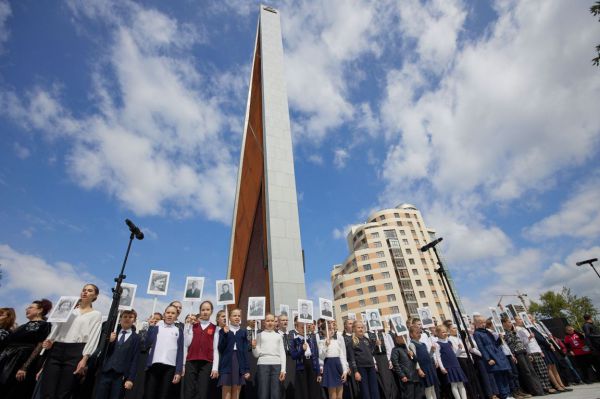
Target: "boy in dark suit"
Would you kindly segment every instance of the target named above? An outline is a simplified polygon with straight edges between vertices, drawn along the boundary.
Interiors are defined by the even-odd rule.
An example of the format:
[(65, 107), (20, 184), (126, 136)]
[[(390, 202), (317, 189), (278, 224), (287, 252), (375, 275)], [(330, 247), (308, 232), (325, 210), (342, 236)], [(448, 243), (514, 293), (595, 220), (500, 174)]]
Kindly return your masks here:
[(125, 393), (125, 389), (131, 390), (136, 376), (138, 359), (140, 348), (140, 337), (133, 329), (133, 325), (137, 318), (137, 313), (133, 310), (126, 310), (121, 313), (120, 322), (120, 328), (115, 332), (111, 333), (110, 342), (107, 351), (107, 355), (100, 374), (96, 390), (96, 399), (104, 399), (123, 398)]

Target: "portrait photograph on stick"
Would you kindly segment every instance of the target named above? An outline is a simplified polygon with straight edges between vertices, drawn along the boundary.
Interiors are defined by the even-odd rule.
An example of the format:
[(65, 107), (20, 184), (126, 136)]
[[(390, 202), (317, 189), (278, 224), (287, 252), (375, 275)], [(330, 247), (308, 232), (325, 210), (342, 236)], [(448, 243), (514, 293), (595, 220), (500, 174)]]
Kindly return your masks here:
[(289, 305), (284, 304), (280, 304), (279, 309), (279, 316), (280, 316), (284, 315), (289, 317), (290, 309)]
[(369, 330), (382, 330), (383, 328), (383, 324), (381, 318), (381, 316), (378, 309), (365, 309), (368, 324)]
[(298, 321), (305, 323), (313, 323), (313, 301), (304, 299), (298, 299)]
[(350, 320), (356, 320), (356, 313), (351, 313), (351, 312), (347, 314), (347, 319)]
[(151, 270), (150, 274), (149, 279), (147, 294), (152, 295), (159, 295), (163, 296), (167, 295), (169, 280), (170, 276), (170, 272), (165, 271)]
[(248, 297), (248, 307), (247, 320), (263, 320), (265, 317), (265, 309), (266, 297)]
[(394, 331), (396, 335), (408, 335), (408, 330), (405, 324), (402, 314), (397, 313), (399, 314), (394, 314), (390, 315), (390, 319), (393, 331)]
[(523, 321), (525, 327), (528, 328), (532, 328), (534, 327), (529, 318), (528, 314), (525, 312), (519, 312), (519, 316)]
[(322, 318), (326, 320), (333, 320), (333, 313), (332, 309), (333, 309), (332, 301), (328, 299), (324, 298), (319, 298), (319, 302), (320, 318)]
[(417, 312), (422, 324), (422, 327), (426, 328), (430, 327), (434, 327), (434, 321), (430, 311), (429, 307), (419, 307), (418, 309), (417, 307)]
[(60, 323), (68, 321), (70, 315), (73, 310), (78, 303), (79, 297), (77, 296), (61, 296), (56, 305), (52, 310), (48, 318), (48, 322)]
[(137, 288), (137, 284), (123, 283), (122, 282), (121, 287), (122, 290), (118, 308), (120, 310), (130, 310), (133, 308), (133, 304)]
[(235, 304), (234, 289), (234, 280), (231, 279), (227, 280), (216, 280), (216, 296), (218, 305), (226, 305)]
[(204, 282), (204, 277), (195, 277), (189, 276), (186, 277), (184, 301), (193, 302), (198, 302), (202, 301), (203, 288)]

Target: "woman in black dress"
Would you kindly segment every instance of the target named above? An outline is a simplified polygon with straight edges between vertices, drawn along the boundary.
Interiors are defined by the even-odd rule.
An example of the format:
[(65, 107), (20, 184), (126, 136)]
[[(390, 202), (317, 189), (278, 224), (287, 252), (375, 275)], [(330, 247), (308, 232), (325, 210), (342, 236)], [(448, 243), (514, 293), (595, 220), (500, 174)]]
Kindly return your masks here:
[(0, 360), (0, 390), (3, 398), (9, 399), (13, 398), (18, 399), (31, 397), (35, 384), (35, 377), (41, 366), (38, 356), (43, 342), (50, 332), (51, 324), (45, 321), (45, 317), (52, 307), (52, 303), (45, 299), (34, 302), (27, 307), (26, 312), (27, 323), (20, 326), (8, 335), (1, 345)]

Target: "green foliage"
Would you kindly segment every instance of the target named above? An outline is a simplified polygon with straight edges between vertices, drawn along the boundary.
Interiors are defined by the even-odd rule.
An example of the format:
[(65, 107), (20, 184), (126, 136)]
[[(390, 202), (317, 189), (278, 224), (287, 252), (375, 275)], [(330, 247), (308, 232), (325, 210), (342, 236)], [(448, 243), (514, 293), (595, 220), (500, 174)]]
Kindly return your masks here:
[[(590, 9), (591, 14), (595, 16), (595, 17), (599, 17), (599, 23), (600, 21), (600, 1), (596, 1), (596, 2)], [(592, 60), (593, 65), (598, 66), (600, 66), (600, 45), (596, 45), (596, 51), (598, 55), (594, 58)]]
[(574, 326), (578, 329), (581, 329), (583, 324), (583, 315), (589, 314), (594, 318), (598, 317), (599, 312), (594, 306), (590, 298), (586, 296), (579, 297), (571, 292), (570, 288), (563, 287), (560, 293), (548, 291), (540, 295), (539, 302), (532, 301), (529, 307), (529, 311), (538, 317), (543, 318), (565, 318)]

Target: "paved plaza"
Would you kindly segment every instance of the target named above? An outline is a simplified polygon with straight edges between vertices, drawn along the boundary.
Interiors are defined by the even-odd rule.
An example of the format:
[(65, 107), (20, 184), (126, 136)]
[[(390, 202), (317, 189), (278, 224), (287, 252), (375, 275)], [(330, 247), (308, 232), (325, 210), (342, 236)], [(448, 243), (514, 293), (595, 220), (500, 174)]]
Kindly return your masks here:
[(565, 394), (552, 395), (552, 397), (563, 399), (600, 399), (600, 383), (594, 383), (596, 384), (586, 385), (573, 386), (573, 392), (563, 393)]

